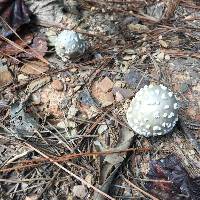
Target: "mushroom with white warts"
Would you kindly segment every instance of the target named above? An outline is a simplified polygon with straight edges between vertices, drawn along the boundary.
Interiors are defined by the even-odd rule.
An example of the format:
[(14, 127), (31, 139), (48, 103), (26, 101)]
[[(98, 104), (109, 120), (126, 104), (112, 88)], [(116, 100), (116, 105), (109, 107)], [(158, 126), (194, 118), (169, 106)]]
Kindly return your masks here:
[(152, 136), (163, 135), (171, 132), (175, 125), (178, 120), (178, 103), (174, 94), (168, 88), (163, 85), (146, 85), (137, 92), (130, 105), (128, 109), (126, 114), (128, 122), (130, 126), (136, 133), (147, 137)]
[(61, 57), (63, 61), (67, 61), (69, 59), (73, 59), (78, 57), (84, 54), (86, 49), (86, 44), (85, 40), (80, 37), (82, 36), (74, 31), (69, 30), (65, 30), (61, 32), (56, 39), (55, 44), (55, 48), (57, 55)]

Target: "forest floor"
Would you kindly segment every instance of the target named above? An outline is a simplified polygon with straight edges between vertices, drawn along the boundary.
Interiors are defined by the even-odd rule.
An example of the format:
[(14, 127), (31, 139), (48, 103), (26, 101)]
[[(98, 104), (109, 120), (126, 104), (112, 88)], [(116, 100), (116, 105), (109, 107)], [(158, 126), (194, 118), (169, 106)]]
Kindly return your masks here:
[[(115, 0), (111, 1), (79, 0), (58, 1), (54, 0), (38, 0), (10, 1), (4, 0), (0, 5), (0, 156), (0, 200), (40, 200), (68, 200), (139, 199), (165, 200), (200, 199), (200, 66), (200, 3), (196, 0), (161, 0), (157, 1), (149, 0)], [(163, 136), (146, 138), (134, 133), (127, 123), (126, 112), (132, 99), (141, 88), (150, 84), (162, 84), (168, 87), (176, 94), (179, 104), (179, 121), (171, 133)], [(85, 55), (77, 58), (64, 61), (55, 53), (55, 39), (60, 32), (67, 29), (74, 31), (82, 35), (87, 44)]]

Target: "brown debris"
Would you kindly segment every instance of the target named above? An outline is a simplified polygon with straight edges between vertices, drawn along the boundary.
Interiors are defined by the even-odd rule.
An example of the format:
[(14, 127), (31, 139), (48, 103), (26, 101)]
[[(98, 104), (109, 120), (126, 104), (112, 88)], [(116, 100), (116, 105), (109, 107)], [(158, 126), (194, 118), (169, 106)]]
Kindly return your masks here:
[(166, 21), (168, 20), (172, 17), (173, 17), (175, 11), (179, 4), (180, 4), (181, 0), (167, 0), (166, 4), (167, 6), (165, 10), (165, 12), (163, 16), (162, 20)]
[(95, 82), (92, 87), (92, 95), (101, 103), (104, 108), (104, 106), (108, 106), (110, 105), (114, 102), (114, 98), (112, 92), (107, 92), (112, 88), (113, 84), (111, 80), (107, 78), (104, 79), (100, 82)]
[(49, 68), (48, 68), (47, 64), (40, 61), (31, 61), (26, 63), (22, 66), (21, 71), (22, 72), (29, 75), (36, 75), (41, 74), (47, 71), (48, 71)]
[(59, 80), (53, 80), (53, 83), (52, 81), (51, 85), (53, 89), (58, 91), (62, 91), (64, 87), (62, 82)]
[[(152, 178), (146, 175), (151, 171), (150, 161), (157, 161), (171, 155), (175, 152), (182, 165), (192, 178), (198, 177), (200, 173), (200, 134), (200, 114), (199, 55), (199, 5), (196, 1), (176, 0), (142, 1), (117, 0), (107, 1), (89, 0), (77, 1), (73, 0), (65, 1), (45, 0), (41, 1), (25, 0), (27, 5), (34, 14), (33, 22), (17, 32), (19, 36), (14, 33), (9, 38), (1, 35), (0, 48), (2, 62), (6, 60), (6, 70), (9, 78), (0, 89), (0, 159), (1, 170), (0, 199), (69, 199), (101, 200), (110, 199), (164, 199), (175, 194), (177, 199), (186, 198), (187, 194), (180, 190), (176, 193), (171, 194), (170, 186), (174, 181), (166, 176), (166, 180)], [(146, 138), (138, 136), (127, 124), (126, 112), (130, 104), (131, 100), (139, 89), (150, 84), (163, 84), (169, 88), (176, 94), (180, 106), (179, 111), (179, 120), (172, 132), (162, 137)], [(85, 56), (79, 59), (63, 62), (56, 56), (53, 44), (58, 33), (65, 29), (74, 30), (81, 34), (88, 43), (88, 51)], [(47, 43), (43, 33), (49, 33), (53, 43)], [(158, 187), (153, 190), (145, 188), (146, 182)], [(8, 77), (0, 72), (0, 80)], [(187, 179), (187, 175), (181, 174), (183, 182)], [(160, 186), (167, 194), (162, 196), (163, 192), (159, 190)], [(159, 167), (157, 172), (165, 172)], [(61, 13), (64, 8), (67, 12)], [(178, 176), (175, 172), (175, 180)], [(196, 186), (192, 188), (198, 190)]]
[(100, 81), (98, 85), (99, 89), (100, 89), (104, 92), (106, 93), (107, 92), (112, 89), (113, 85), (114, 85), (112, 81), (107, 77), (105, 77), (101, 82)]

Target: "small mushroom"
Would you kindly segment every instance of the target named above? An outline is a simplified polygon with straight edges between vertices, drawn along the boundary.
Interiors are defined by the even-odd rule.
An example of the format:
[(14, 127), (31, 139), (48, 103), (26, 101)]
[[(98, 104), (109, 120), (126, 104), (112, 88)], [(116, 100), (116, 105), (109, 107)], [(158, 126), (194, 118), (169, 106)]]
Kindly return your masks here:
[(61, 32), (56, 39), (55, 44), (55, 48), (57, 55), (61, 57), (63, 61), (67, 61), (69, 59), (73, 59), (78, 57), (84, 54), (86, 49), (86, 44), (85, 40), (82, 39), (80, 34), (79, 34), (74, 31), (69, 30), (65, 30)]
[(130, 126), (136, 133), (147, 137), (151, 136), (155, 136), (167, 134), (167, 133), (171, 132), (175, 125), (178, 120), (178, 103), (175, 96), (172, 91), (169, 90), (166, 86), (162, 85), (150, 85), (148, 86), (146, 85), (138, 91), (132, 101), (128, 109), (126, 114), (128, 122)]

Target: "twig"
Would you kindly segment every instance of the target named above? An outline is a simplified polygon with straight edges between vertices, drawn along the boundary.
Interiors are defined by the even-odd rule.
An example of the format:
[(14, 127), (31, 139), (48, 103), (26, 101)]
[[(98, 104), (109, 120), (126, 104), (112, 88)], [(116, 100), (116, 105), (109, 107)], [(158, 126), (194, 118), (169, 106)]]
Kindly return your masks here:
[(79, 181), (83, 184), (87, 186), (88, 188), (92, 188), (94, 190), (108, 199), (112, 200), (116, 200), (107, 194), (98, 189), (99, 188), (94, 187), (94, 186), (83, 179), (76, 175), (74, 173), (67, 169), (57, 162), (56, 162), (51, 158), (40, 151), (29, 144), (27, 142), (26, 145), (30, 148), (34, 150), (41, 155), (46, 158), (51, 162), (57, 166), (61, 169), (66, 172), (73, 177)]
[[(131, 148), (123, 150), (108, 151), (94, 152), (91, 153), (89, 152), (74, 154), (65, 155), (60, 157), (52, 157), (51, 159), (55, 162), (64, 162), (72, 159), (81, 157), (86, 156), (96, 156), (109, 155), (117, 153), (119, 154), (124, 153), (130, 152), (135, 153), (141, 153), (148, 152), (152, 149), (148, 147), (147, 148), (145, 147), (143, 148)], [(4, 169), (0, 169), (0, 172), (8, 172), (14, 170), (18, 170), (30, 167), (34, 167), (40, 165), (45, 163), (43, 162), (46, 162), (50, 160), (46, 158), (39, 158), (37, 159), (20, 161), (20, 164), (17, 166), (9, 168)]]
[(139, 191), (144, 195), (152, 199), (153, 200), (159, 200), (159, 199), (153, 196), (145, 191), (138, 187), (127, 179), (125, 177), (124, 179), (126, 183), (127, 183), (134, 188)]

